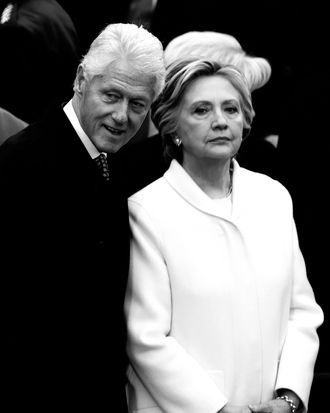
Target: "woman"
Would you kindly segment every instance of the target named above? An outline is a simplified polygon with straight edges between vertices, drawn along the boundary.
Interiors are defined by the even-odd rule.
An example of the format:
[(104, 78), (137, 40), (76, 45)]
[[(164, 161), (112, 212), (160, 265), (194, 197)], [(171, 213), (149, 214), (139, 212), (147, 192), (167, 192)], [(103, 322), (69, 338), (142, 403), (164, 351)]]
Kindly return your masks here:
[(152, 117), (164, 140), (166, 153), (173, 160), (164, 176), (130, 197), (129, 202), (132, 237), (130, 276), (125, 305), (128, 328), (128, 353), (131, 365), (128, 372), (129, 412), (146, 410), (150, 413), (203, 413), (294, 412), (296, 408), (306, 411), (318, 346), (317, 327), (323, 322), (323, 313), (315, 301), (312, 289), (307, 279), (303, 260), (298, 244), (289, 194), (281, 184), (264, 175), (241, 168), (234, 158), (244, 137), (248, 134), (254, 114), (249, 89), (242, 74), (233, 67), (202, 60), (192, 60), (173, 64), (169, 69), (165, 89), (153, 106)]
[[(166, 66), (172, 65), (175, 61), (193, 58), (199, 59), (214, 60), (222, 64), (231, 64), (238, 68), (244, 75), (252, 93), (257, 93), (256, 98), (258, 99), (260, 90), (267, 84), (270, 79), (272, 70), (268, 61), (263, 58), (250, 55), (245, 52), (236, 38), (228, 34), (214, 31), (189, 31), (175, 38), (169, 42), (164, 52), (164, 57)], [(121, 152), (122, 175), (124, 179), (123, 186), (128, 197), (148, 184), (162, 176), (169, 165), (164, 161), (162, 139), (153, 123), (149, 118), (149, 139), (141, 139), (143, 134), (142, 129)], [(240, 149), (238, 160), (240, 164), (255, 171), (265, 173), (271, 176), (276, 164), (276, 150), (277, 138), (266, 133), (259, 133), (264, 127), (258, 128), (266, 122), (263, 117), (258, 116), (258, 123), (254, 122), (253, 133)]]

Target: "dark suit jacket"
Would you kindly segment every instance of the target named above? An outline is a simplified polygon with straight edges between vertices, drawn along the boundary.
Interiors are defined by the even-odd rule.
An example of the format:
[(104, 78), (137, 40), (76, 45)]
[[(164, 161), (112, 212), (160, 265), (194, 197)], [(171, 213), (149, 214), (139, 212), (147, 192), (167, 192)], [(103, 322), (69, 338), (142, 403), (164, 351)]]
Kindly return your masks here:
[(7, 140), (0, 148), (1, 238), (2, 267), (1, 271), (4, 296), (4, 325), (8, 346), (5, 354), (7, 394), (12, 406), (31, 406), (36, 412), (67, 411), (106, 411), (126, 412), (125, 388), (125, 376), (126, 360), (125, 351), (126, 337), (123, 307), (129, 257), (129, 241), (126, 197), (122, 195), (117, 180), (114, 155), (112, 162), (111, 182), (105, 181), (75, 132), (62, 109), (58, 108), (44, 119)]
[(165, 161), (163, 154), (163, 148), (161, 136), (157, 134), (155, 135), (141, 140), (123, 147), (118, 154), (120, 158), (119, 166), (120, 164), (122, 185), (127, 197), (141, 189), (162, 176), (170, 164)]

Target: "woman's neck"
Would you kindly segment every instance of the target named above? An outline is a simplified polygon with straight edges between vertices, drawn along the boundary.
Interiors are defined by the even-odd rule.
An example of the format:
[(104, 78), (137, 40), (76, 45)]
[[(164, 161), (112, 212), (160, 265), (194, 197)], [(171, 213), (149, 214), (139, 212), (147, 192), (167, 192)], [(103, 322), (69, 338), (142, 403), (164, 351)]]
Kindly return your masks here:
[(184, 158), (182, 166), (202, 190), (212, 199), (223, 198), (229, 195), (231, 191), (232, 181), (230, 169), (231, 164), (231, 160), (229, 159), (225, 161), (213, 160), (191, 160), (193, 159), (185, 160)]

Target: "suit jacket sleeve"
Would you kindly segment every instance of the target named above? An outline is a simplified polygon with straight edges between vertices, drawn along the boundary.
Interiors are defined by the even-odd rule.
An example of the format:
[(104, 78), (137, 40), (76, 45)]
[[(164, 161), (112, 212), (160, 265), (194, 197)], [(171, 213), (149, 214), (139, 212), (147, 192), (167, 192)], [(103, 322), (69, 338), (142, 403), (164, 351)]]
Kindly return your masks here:
[(135, 370), (145, 386), (160, 408), (165, 412), (177, 413), (185, 411), (191, 413), (202, 413), (217, 412), (226, 404), (227, 400), (201, 365), (199, 365), (171, 335), (171, 287), (166, 265), (162, 251), (162, 244), (157, 226), (139, 204), (130, 200), (129, 204), (132, 235), (130, 276), (125, 305), (125, 309), (128, 322), (128, 352), (130, 360)]

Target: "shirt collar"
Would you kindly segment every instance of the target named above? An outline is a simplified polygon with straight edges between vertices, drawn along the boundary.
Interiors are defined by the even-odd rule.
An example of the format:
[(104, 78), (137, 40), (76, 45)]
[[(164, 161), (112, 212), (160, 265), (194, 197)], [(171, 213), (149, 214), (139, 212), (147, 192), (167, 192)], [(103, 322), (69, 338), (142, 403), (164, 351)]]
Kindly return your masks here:
[[(63, 108), (63, 109), (69, 120), (76, 132), (82, 142), (92, 159), (94, 159), (100, 155), (100, 153), (93, 143), (84, 131), (80, 123), (73, 107), (72, 100), (72, 98)], [(105, 156), (107, 156), (106, 152), (105, 154), (104, 152)]]

